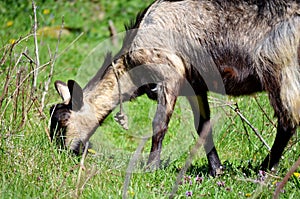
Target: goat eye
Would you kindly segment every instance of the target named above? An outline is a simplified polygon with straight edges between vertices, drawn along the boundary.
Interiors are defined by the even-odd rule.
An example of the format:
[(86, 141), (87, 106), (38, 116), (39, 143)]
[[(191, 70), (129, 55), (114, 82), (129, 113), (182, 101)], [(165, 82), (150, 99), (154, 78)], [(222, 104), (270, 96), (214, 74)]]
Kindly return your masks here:
[(67, 113), (62, 113), (60, 119), (61, 120), (68, 120), (69, 118), (69, 114)]

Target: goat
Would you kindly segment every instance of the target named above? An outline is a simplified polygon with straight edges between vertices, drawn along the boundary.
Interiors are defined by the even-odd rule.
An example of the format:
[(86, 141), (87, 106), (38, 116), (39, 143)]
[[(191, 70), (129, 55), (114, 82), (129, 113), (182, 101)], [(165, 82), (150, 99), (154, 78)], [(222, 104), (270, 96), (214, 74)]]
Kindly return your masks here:
[[(246, 95), (266, 90), (278, 121), (276, 137), (271, 150), (260, 166), (262, 170), (271, 169), (278, 164), (283, 151), (291, 137), (295, 132), (300, 120), (300, 70), (299, 66), (300, 12), (300, 3), (294, 0), (157, 0), (137, 16), (136, 21), (129, 26), (121, 49), (115, 57), (108, 56), (100, 70), (88, 83), (83, 90), (74, 80), (69, 80), (67, 84), (60, 81), (55, 81), (55, 87), (64, 102), (51, 107), (51, 136), (63, 137), (61, 144), (78, 153), (80, 144), (85, 144), (103, 121), (121, 101), (127, 101), (144, 94), (157, 101), (157, 110), (152, 124), (153, 128), (152, 145), (148, 161), (149, 164), (159, 165), (160, 160), (160, 153), (162, 149), (162, 143), (178, 96), (186, 96), (190, 102), (194, 115), (195, 130), (200, 134), (205, 126), (210, 124), (210, 112), (207, 97), (207, 92), (212, 91), (235, 96)], [(221, 162), (214, 144), (210, 129), (204, 145), (208, 160), (211, 175), (215, 176), (221, 166)]]

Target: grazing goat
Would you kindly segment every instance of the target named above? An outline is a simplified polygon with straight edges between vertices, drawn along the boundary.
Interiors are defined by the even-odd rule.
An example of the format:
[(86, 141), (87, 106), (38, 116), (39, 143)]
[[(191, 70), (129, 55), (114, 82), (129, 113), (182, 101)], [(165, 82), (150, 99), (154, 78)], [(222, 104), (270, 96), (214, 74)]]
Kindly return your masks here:
[[(127, 101), (144, 94), (157, 101), (157, 110), (152, 124), (153, 128), (152, 145), (148, 163), (159, 164), (163, 140), (178, 96), (187, 96), (193, 110), (196, 131), (200, 134), (205, 126), (210, 124), (210, 112), (207, 97), (207, 90), (235, 96), (244, 95), (262, 91), (267, 92), (278, 121), (276, 138), (270, 152), (261, 165), (262, 170), (270, 169), (278, 163), (285, 147), (292, 136), (295, 132), (300, 120), (300, 70), (299, 66), (300, 12), (300, 2), (293, 0), (158, 0), (137, 16), (136, 20), (127, 30), (123, 46), (117, 55), (112, 58), (108, 55), (102, 67), (83, 90), (75, 81), (69, 80), (67, 85), (60, 81), (55, 82), (55, 86), (64, 102), (51, 107), (51, 137), (59, 136), (61, 144), (79, 154), (79, 146), (87, 142), (96, 129), (121, 101)], [(211, 176), (215, 175), (221, 165), (210, 130), (208, 134), (204, 146), (207, 154)]]

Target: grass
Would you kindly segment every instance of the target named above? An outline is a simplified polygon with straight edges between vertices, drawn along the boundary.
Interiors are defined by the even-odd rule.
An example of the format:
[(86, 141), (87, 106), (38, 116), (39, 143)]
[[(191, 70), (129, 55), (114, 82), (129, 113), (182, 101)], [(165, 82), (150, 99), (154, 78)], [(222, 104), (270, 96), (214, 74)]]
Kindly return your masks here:
[[(31, 93), (32, 69), (34, 65), (25, 56), (21, 56), (22, 51), (33, 59), (35, 58), (33, 36), (16, 43), (21, 36), (23, 38), (31, 32), (33, 14), (30, 1), (0, 2), (0, 37), (1, 47), (0, 96), (3, 100), (0, 109), (0, 158), (0, 198), (121, 198), (126, 177), (126, 171), (131, 158), (141, 141), (142, 136), (151, 135), (151, 122), (156, 107), (154, 102), (142, 97), (133, 102), (124, 104), (125, 111), (129, 118), (129, 130), (125, 131), (113, 121), (112, 113), (97, 131), (91, 140), (95, 154), (89, 154), (84, 163), (84, 170), (78, 182), (81, 157), (75, 157), (66, 151), (59, 152), (47, 137), (49, 115), (48, 111), (51, 105), (61, 101), (54, 89), (53, 82), (58, 79), (64, 81), (75, 78), (83, 86), (100, 65), (103, 54), (112, 45), (109, 39), (108, 21), (112, 20), (118, 32), (124, 31), (123, 24), (129, 22), (138, 11), (146, 7), (151, 1), (134, 0), (130, 1), (121, 0), (107, 1), (71, 1), (65, 2), (37, 1), (37, 15), (39, 22), (39, 56), (41, 64), (47, 63), (55, 52), (58, 39), (55, 30), (62, 25), (62, 16), (64, 16), (64, 32), (61, 37), (58, 52), (59, 56), (54, 65), (54, 71), (45, 103), (45, 108), (41, 109), (41, 96), (48, 78), (51, 64), (40, 69), (37, 89)], [(259, 165), (267, 153), (267, 149), (232, 109), (219, 102), (216, 98), (238, 104), (240, 112), (257, 128), (268, 144), (272, 144), (276, 130), (272, 123), (276, 123), (266, 94), (262, 93), (254, 96), (235, 98), (228, 97), (224, 99), (220, 96), (212, 94), (210, 100), (214, 121), (214, 135), (218, 151), (225, 168), (224, 174), (216, 178), (212, 178), (207, 175), (207, 161), (202, 147), (184, 177), (179, 183), (175, 198), (186, 198), (186, 191), (192, 191), (192, 198), (271, 198), (276, 186), (299, 156), (298, 136), (294, 136), (286, 150), (276, 173), (267, 174), (264, 181), (251, 168)], [(169, 131), (164, 141), (163, 154), (164, 168), (151, 172), (146, 172), (139, 166), (135, 166), (126, 191), (128, 198), (168, 198), (176, 182), (177, 175), (183, 167), (191, 149), (195, 143), (196, 134), (193, 128), (192, 114), (186, 100), (180, 98), (170, 124)], [(282, 198), (299, 198), (300, 179), (293, 176), (285, 186)], [(149, 140), (143, 150), (143, 161), (147, 158), (150, 145)], [(256, 101), (264, 108), (263, 112)], [(95, 54), (90, 52), (96, 48)], [(4, 85), (8, 86), (6, 91)]]

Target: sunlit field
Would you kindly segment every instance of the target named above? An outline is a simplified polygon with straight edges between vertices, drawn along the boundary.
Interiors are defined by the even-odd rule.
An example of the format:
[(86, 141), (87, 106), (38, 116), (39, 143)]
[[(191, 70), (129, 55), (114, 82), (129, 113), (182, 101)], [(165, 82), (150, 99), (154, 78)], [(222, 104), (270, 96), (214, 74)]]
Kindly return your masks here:
[[(224, 173), (216, 178), (209, 177), (206, 155), (202, 146), (193, 155), (192, 150), (196, 145), (197, 134), (193, 126), (192, 112), (187, 100), (183, 97), (179, 98), (163, 144), (162, 167), (152, 172), (145, 168), (151, 145), (152, 121), (156, 108), (156, 102), (148, 99), (146, 95), (134, 100), (123, 104), (128, 120), (129, 130), (125, 130), (112, 119), (119, 107), (107, 118), (91, 139), (90, 144), (91, 148), (84, 160), (82, 156), (76, 156), (67, 151), (58, 150), (49, 138), (49, 108), (62, 100), (55, 90), (53, 83), (57, 80), (66, 81), (74, 78), (83, 88), (100, 67), (107, 51), (118, 52), (125, 30), (124, 25), (134, 19), (138, 12), (150, 5), (151, 0), (73, 1), (36, 1), (36, 13), (31, 1), (0, 1), (0, 162), (0, 198), (10, 198), (168, 198), (172, 194), (176, 198), (272, 198), (275, 189), (298, 158), (300, 149), (298, 133), (291, 139), (275, 172), (264, 172), (256, 170), (268, 152), (268, 146), (272, 146), (277, 123), (266, 93), (261, 93), (250, 96), (237, 98), (210, 93), (209, 95), (215, 143), (224, 168)], [(300, 198), (299, 168), (289, 180), (280, 194), (280, 198)], [(142, 153), (135, 163), (133, 157), (138, 151)], [(262, 142), (255, 133), (253, 129), (266, 141), (267, 145)], [(191, 166), (184, 167), (192, 156)], [(182, 169), (188, 169), (184, 173)]]

